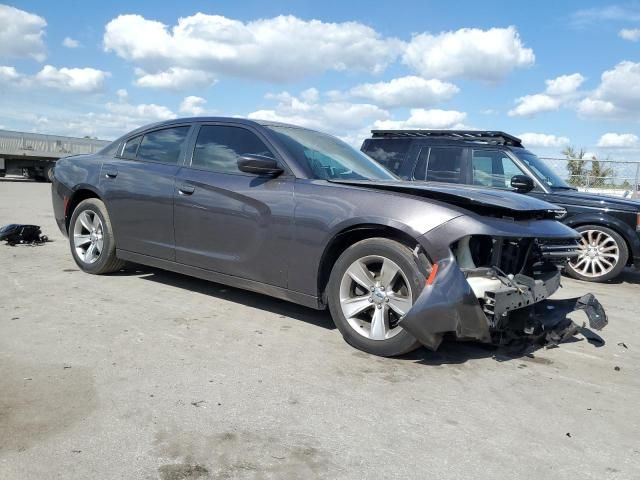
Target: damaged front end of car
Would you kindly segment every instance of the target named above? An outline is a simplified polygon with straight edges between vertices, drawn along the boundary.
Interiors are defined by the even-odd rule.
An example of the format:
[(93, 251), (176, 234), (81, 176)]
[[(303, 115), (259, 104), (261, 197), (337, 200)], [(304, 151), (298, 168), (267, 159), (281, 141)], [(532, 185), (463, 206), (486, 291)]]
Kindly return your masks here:
[(500, 345), (508, 344), (517, 340), (531, 340), (547, 344), (557, 344), (579, 331), (580, 327), (566, 317), (571, 311), (584, 310), (592, 329), (601, 329), (607, 324), (607, 317), (601, 305), (591, 293), (579, 298), (560, 300), (548, 300), (560, 286), (562, 267), (567, 260), (578, 255), (577, 233), (556, 221), (551, 217), (522, 219), (461, 216), (425, 234), (420, 242), (432, 260), (431, 271), (424, 289), (410, 311), (400, 320), (400, 325), (430, 349), (437, 349), (445, 335), (452, 335), (461, 340), (473, 340)]

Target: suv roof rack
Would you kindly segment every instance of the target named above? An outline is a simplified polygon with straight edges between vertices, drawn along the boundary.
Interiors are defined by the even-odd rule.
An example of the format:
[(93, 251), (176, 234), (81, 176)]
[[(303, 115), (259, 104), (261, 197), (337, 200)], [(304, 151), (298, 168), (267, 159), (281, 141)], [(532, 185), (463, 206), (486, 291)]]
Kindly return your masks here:
[(522, 143), (521, 139), (500, 131), (461, 130), (371, 130), (373, 138), (405, 137), (428, 138), (442, 138), (451, 140), (455, 140), (477, 142), (483, 142), (521, 147)]

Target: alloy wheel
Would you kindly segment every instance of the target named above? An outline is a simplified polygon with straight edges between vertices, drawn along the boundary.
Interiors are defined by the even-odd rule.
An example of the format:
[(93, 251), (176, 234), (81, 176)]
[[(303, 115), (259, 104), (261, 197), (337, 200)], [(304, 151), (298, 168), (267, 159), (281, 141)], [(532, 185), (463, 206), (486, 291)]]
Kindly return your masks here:
[(602, 276), (608, 273), (615, 268), (619, 260), (620, 254), (619, 247), (615, 239), (603, 231), (597, 230), (586, 230), (581, 233), (582, 237), (580, 243), (580, 255), (570, 262), (571, 269), (584, 276), (593, 278)]
[(383, 256), (371, 255), (359, 259), (352, 263), (343, 275), (340, 286), (340, 305), (345, 318), (351, 327), (363, 337), (373, 340), (387, 340), (398, 334), (403, 329), (397, 324), (413, 305), (410, 283), (405, 274), (395, 262)]
[(75, 222), (73, 232), (73, 242), (76, 254), (84, 263), (91, 264), (96, 262), (102, 253), (104, 246), (104, 230), (102, 222), (98, 214), (90, 210), (84, 210), (78, 216)]

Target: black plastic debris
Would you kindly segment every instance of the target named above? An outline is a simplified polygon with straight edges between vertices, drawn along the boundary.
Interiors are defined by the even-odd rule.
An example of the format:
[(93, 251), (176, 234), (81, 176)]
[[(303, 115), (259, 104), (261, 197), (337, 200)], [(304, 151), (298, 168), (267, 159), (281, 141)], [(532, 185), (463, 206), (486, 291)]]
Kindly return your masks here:
[(42, 234), (40, 227), (35, 225), (19, 224), (9, 224), (0, 228), (0, 241), (6, 241), (7, 245), (14, 246), (20, 244), (31, 244), (31, 245), (44, 243), (48, 241), (48, 237)]
[[(508, 346), (512, 353), (521, 353), (532, 350), (538, 347), (555, 348), (564, 342), (575, 341), (575, 336), (579, 334), (593, 345), (599, 347), (605, 344), (604, 339), (593, 330), (601, 330), (607, 325), (608, 319), (604, 309), (593, 294), (587, 294), (581, 297), (558, 300), (548, 299), (537, 304), (529, 311), (514, 312), (513, 324), (514, 328), (502, 334), (500, 338), (494, 339), (494, 343), (503, 346)], [(567, 315), (578, 310), (583, 311), (587, 318), (589, 327), (584, 323), (580, 325), (571, 320)], [(521, 315), (520, 320), (514, 315)]]

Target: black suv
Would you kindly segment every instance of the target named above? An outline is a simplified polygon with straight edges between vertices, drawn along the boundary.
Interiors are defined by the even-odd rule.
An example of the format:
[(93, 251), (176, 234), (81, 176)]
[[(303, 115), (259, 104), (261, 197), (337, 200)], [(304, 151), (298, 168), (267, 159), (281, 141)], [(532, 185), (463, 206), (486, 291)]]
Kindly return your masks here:
[(564, 207), (567, 211), (561, 220), (582, 234), (581, 255), (568, 264), (567, 273), (577, 279), (596, 282), (606, 281), (618, 276), (627, 264), (640, 268), (640, 202), (632, 200), (581, 192), (566, 183), (539, 158), (523, 147), (520, 139), (502, 132), (490, 131), (424, 130), (373, 130), (371, 138), (365, 140), (360, 150), (405, 180), (475, 185), (521, 192)]

